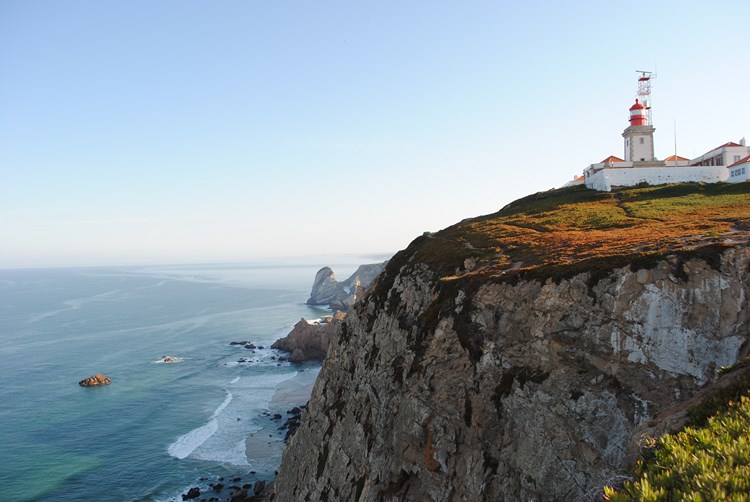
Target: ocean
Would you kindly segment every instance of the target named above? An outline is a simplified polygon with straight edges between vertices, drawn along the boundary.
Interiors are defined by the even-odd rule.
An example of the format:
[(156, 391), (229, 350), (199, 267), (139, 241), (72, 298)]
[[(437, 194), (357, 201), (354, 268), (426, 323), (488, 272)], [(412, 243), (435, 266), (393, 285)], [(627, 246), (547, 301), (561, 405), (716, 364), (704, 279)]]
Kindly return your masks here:
[[(269, 264), (14, 270), (0, 270), (0, 501), (75, 501), (179, 500), (191, 485), (205, 488), (220, 477), (230, 480), (241, 476), (240, 484), (272, 479), (280, 461), (284, 432), (272, 415), (304, 403), (320, 364), (293, 365), (277, 360), (282, 353), (269, 349), (274, 340), (287, 334), (299, 318), (316, 319), (331, 312), (326, 309), (304, 305), (320, 263), (296, 264)], [(328, 263), (342, 280), (368, 258), (341, 259), (339, 263)], [(112, 379), (111, 386), (80, 388), (78, 381), (101, 372)], [(250, 350), (231, 341), (248, 341), (263, 349)], [(164, 356), (174, 357), (178, 362), (167, 364), (158, 361)]]

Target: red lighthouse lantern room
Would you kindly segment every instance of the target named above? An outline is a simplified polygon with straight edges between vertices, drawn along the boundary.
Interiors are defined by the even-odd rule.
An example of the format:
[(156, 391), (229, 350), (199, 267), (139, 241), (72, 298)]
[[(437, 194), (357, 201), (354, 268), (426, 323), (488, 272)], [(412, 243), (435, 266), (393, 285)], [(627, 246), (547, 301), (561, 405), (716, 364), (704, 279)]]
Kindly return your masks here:
[(630, 117), (629, 121), (631, 126), (643, 126), (647, 125), (647, 111), (646, 107), (639, 103), (639, 99), (636, 99), (635, 103), (630, 109)]

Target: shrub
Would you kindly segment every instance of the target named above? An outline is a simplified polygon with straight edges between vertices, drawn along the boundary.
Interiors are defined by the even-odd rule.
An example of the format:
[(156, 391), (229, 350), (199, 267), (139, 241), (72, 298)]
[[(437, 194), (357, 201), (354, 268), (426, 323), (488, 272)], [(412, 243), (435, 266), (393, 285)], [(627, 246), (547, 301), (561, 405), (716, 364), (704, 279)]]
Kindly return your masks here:
[(691, 410), (692, 424), (678, 433), (663, 436), (656, 441), (654, 447), (646, 451), (635, 467), (635, 481), (627, 482), (619, 492), (609, 486), (604, 489), (605, 500), (616, 501), (666, 501), (681, 500), (700, 501), (717, 500), (750, 501), (750, 403), (748, 379), (744, 378), (736, 385), (720, 391), (698, 409)]

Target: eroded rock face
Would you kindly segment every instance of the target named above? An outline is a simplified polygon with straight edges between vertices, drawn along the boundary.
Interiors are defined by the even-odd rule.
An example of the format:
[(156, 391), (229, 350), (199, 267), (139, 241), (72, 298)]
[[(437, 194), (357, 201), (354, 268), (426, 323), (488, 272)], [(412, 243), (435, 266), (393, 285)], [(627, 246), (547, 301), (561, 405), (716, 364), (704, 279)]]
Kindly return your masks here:
[(742, 247), (725, 250), (718, 270), (697, 259), (681, 263), (663, 261), (651, 270), (616, 269), (599, 281), (591, 281), (588, 273), (562, 280), (474, 283), (440, 280), (424, 265), (405, 258), (387, 268), (364, 299), (357, 304), (333, 339), (299, 430), (290, 441), (271, 492), (276, 500), (578, 500), (597, 492), (629, 462), (637, 428), (674, 403), (690, 398), (724, 365), (732, 364), (746, 353), (750, 323), (750, 249)]
[(95, 386), (108, 385), (111, 383), (111, 379), (105, 376), (101, 373), (97, 373), (95, 376), (89, 377), (83, 380), (79, 381), (79, 385), (85, 387)]
[(287, 336), (278, 340), (272, 345), (273, 349), (283, 350), (291, 353), (290, 362), (298, 363), (310, 360), (323, 360), (327, 352), (330, 340), (346, 316), (338, 310), (333, 316), (328, 316), (320, 323), (311, 323), (302, 318)]
[(382, 263), (361, 265), (352, 275), (343, 282), (337, 282), (334, 271), (329, 267), (323, 267), (316, 274), (310, 296), (306, 303), (310, 305), (329, 305), (332, 309), (347, 310), (352, 307), (356, 300), (372, 282), (382, 270), (387, 262)]
[(330, 267), (322, 267), (316, 274), (312, 288), (310, 297), (307, 301), (307, 304), (314, 305), (324, 305), (328, 304), (332, 301), (345, 297), (347, 293), (344, 289), (343, 285), (338, 282), (334, 272)]

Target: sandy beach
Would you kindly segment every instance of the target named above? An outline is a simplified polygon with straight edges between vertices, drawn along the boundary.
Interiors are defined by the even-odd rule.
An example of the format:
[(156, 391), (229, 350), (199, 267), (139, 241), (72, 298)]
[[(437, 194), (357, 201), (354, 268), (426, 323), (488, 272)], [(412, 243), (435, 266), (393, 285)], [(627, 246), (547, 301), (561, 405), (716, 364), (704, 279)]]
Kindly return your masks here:
[[(310, 397), (320, 367), (313, 367), (300, 370), (296, 376), (279, 384), (269, 404), (269, 422), (267, 427), (247, 437), (245, 442), (246, 446), (246, 454), (249, 459), (254, 459), (256, 463), (251, 464), (252, 468), (260, 472), (264, 470), (265, 465), (278, 465), (284, 445), (284, 439), (286, 435), (286, 429), (278, 430), (290, 417), (286, 412), (294, 407), (306, 404)], [(272, 420), (273, 414), (280, 414), (283, 418), (279, 420)]]
[(316, 367), (305, 368), (299, 372), (295, 377), (284, 381), (278, 385), (271, 402), (269, 406), (270, 413), (281, 413), (281, 411), (275, 411), (274, 408), (284, 408), (284, 412), (290, 407), (306, 404), (310, 397), (315, 381), (320, 370), (320, 366)]

